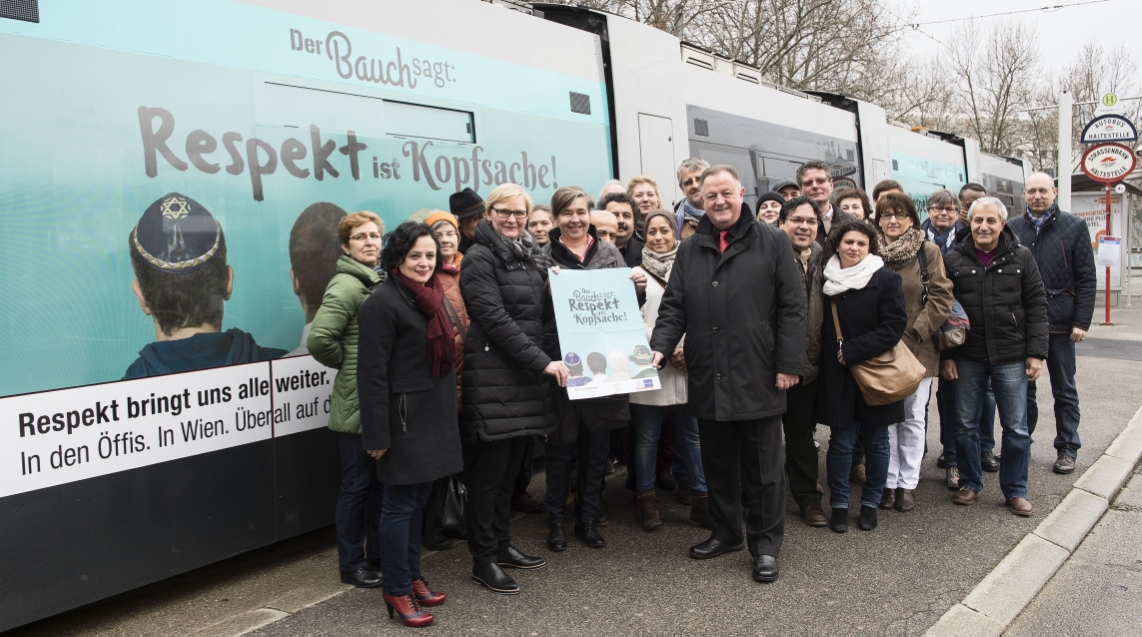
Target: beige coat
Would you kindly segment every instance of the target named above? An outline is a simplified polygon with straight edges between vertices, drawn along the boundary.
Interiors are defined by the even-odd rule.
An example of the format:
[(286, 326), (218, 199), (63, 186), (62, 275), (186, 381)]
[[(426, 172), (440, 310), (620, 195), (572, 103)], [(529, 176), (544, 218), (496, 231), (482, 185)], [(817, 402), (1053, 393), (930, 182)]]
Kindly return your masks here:
[[(661, 389), (647, 392), (635, 392), (630, 394), (630, 403), (635, 404), (658, 406), (668, 406), (687, 403), (687, 374), (677, 369), (667, 360), (662, 369), (658, 370)], [(647, 274), (646, 301), (640, 310), (648, 342), (651, 337), (654, 328), (665, 289), (655, 278)], [(633, 269), (645, 273), (647, 271), (640, 266)], [(684, 347), (681, 342), (678, 347)]]
[(921, 273), (918, 256), (896, 271), (901, 277), (909, 326), (905, 330), (903, 341), (926, 368), (926, 377), (935, 377), (938, 373), (940, 355), (932, 335), (949, 319), (953, 300), (953, 285), (945, 273), (941, 252), (935, 244), (925, 240), (920, 248), (925, 251), (929, 279), (927, 304), (923, 302), (924, 287), (921, 281)]

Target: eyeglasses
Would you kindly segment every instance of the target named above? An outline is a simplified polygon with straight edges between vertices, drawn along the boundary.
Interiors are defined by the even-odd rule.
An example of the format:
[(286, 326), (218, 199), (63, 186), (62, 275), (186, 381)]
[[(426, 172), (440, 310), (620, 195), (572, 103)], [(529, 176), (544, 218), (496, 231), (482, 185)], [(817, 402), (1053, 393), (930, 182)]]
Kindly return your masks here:
[(504, 220), (513, 216), (517, 219), (524, 219), (527, 215), (526, 210), (511, 210), (493, 207), (492, 211), (496, 214), (499, 219)]
[(957, 208), (952, 205), (946, 205), (944, 206), (931, 206), (928, 208), (929, 212), (943, 212), (955, 214), (957, 212)]
[(910, 218), (910, 215), (904, 212), (900, 211), (887, 211), (878, 213), (878, 218), (883, 219), (893, 219), (891, 218), (901, 219)]
[(378, 233), (360, 233), (355, 235), (349, 236), (350, 240), (363, 242), (370, 239), (375, 240), (380, 240), (382, 236)]

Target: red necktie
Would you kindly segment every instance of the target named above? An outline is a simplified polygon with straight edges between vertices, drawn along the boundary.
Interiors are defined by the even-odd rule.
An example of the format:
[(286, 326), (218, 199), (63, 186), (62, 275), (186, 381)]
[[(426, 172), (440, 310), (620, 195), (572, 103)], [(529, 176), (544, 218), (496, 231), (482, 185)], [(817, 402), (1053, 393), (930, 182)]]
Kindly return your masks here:
[(728, 230), (724, 230), (720, 232), (719, 239), (719, 247), (721, 252), (724, 253), (728, 246), (727, 240), (727, 236)]

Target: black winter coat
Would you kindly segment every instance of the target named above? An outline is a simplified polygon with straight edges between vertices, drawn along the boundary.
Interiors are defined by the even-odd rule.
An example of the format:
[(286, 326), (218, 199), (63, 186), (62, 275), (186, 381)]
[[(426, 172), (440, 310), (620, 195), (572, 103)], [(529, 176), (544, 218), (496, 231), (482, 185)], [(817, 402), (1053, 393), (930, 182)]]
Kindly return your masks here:
[(726, 421), (752, 420), (786, 412), (786, 394), (775, 387), (777, 372), (799, 376), (805, 372), (805, 293), (787, 234), (774, 227), (756, 221), (744, 204), (740, 218), (728, 231), (726, 253), (719, 251), (719, 232), (707, 215), (700, 221), (695, 235), (681, 242), (662, 301), (650, 346), (668, 360), (684, 333), (690, 412), (699, 419)]
[(633, 234), (624, 246), (618, 249), (624, 260), (627, 267), (635, 267), (641, 265), (643, 260), (643, 254), (644, 242)]
[(1084, 220), (1076, 215), (1056, 210), (1038, 232), (1026, 214), (1009, 222), (1008, 226), (1023, 245), (1030, 250), (1035, 259), (1048, 301), (1048, 328), (1050, 332), (1070, 333), (1074, 326), (1088, 331), (1093, 316), (1097, 286), (1095, 259), (1089, 230)]
[[(629, 408), (629, 396), (625, 394), (606, 396), (572, 401), (567, 398), (566, 389), (556, 389), (557, 418), (548, 427), (545, 441), (551, 444), (565, 444), (575, 442), (580, 422), (592, 433), (626, 427), (630, 419)], [(552, 264), (564, 269), (591, 270), (609, 268), (626, 267), (622, 254), (613, 244), (599, 240), (594, 226), (589, 226), (589, 233), (594, 240), (582, 261), (558, 240), (562, 233), (558, 227), (550, 231), (551, 240), (544, 247)], [(557, 333), (553, 331), (554, 337), (550, 342), (552, 358), (561, 358), (561, 349)]]
[(1029, 357), (1045, 359), (1048, 351), (1047, 299), (1035, 259), (1028, 248), (1021, 246), (1009, 226), (1003, 229), (995, 256), (986, 269), (976, 255), (974, 238), (967, 232), (955, 242), (955, 247), (944, 256), (946, 275), (952, 280), (954, 296), (960, 303), (971, 321), (966, 343), (941, 353), (942, 358), (964, 358), (993, 365), (1024, 360)]
[[(880, 406), (868, 406), (848, 367), (867, 360), (893, 348), (902, 338), (908, 323), (901, 276), (882, 266), (863, 288), (824, 297), (822, 328), (822, 358), (817, 397), (816, 422), (832, 427), (848, 427), (855, 423), (870, 427), (882, 427), (905, 421), (904, 400)], [(836, 301), (844, 344), (839, 346), (832, 310), (832, 301)], [(838, 349), (843, 350), (846, 365), (841, 365), (837, 358)]]
[(463, 465), (455, 401), (455, 370), (437, 378), (432, 377), (427, 331), (428, 319), (416, 306), (406, 285), (396, 277), (390, 277), (362, 303), (358, 312), (358, 354), (357, 381), (364, 449), (370, 450), (389, 449), (377, 463), (379, 479), (384, 484), (415, 484), (428, 482), (462, 471)]
[(542, 372), (552, 360), (543, 349), (545, 335), (554, 325), (547, 289), (547, 272), (531, 258), (520, 260), (507, 248), (487, 221), (480, 221), (475, 232), (475, 243), (465, 255), (460, 277), (461, 292), (471, 321), (465, 345), (465, 360), (461, 377), (463, 410), (461, 420), (466, 438), (492, 441), (544, 434), (549, 415), (553, 413), (553, 384)]

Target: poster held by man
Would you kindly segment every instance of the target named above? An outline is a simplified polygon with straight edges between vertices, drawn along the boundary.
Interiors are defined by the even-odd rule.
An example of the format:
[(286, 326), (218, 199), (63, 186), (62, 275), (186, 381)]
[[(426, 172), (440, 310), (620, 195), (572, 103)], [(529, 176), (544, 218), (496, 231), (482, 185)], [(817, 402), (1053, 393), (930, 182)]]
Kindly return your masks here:
[(565, 269), (549, 277), (563, 359), (571, 370), (566, 389), (570, 400), (619, 394), (656, 390), (661, 387), (641, 319), (629, 268), (577, 271)]

